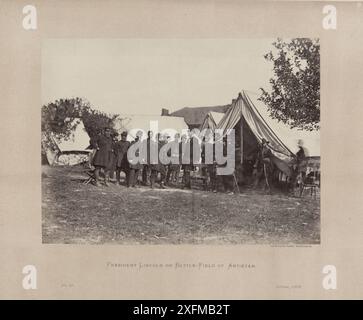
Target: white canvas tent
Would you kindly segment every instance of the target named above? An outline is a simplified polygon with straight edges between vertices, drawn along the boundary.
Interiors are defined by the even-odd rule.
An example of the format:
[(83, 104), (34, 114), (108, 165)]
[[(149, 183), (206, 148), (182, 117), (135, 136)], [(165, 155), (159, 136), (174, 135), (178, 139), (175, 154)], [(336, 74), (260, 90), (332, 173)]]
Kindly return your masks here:
[(217, 126), (224, 115), (225, 114), (220, 112), (216, 112), (210, 111), (206, 116), (200, 128), (200, 132), (201, 131), (205, 129), (210, 129), (214, 130)]
[(76, 125), (75, 129), (71, 135), (68, 140), (62, 139), (55, 139), (57, 143), (57, 145), (61, 152), (84, 152), (90, 144), (90, 138), (88, 134), (85, 129), (83, 122), (79, 119), (75, 119), (72, 123), (72, 125)]
[(90, 144), (90, 138), (86, 131), (83, 123), (81, 119), (74, 119), (70, 126), (75, 126), (75, 128), (68, 139), (60, 138), (51, 133), (47, 138), (44, 133), (42, 136), (42, 144), (47, 160), (50, 165), (74, 165), (88, 160), (89, 154), (92, 150), (87, 150), (87, 148)]
[(297, 141), (302, 138), (305, 147), (308, 151), (308, 156), (320, 156), (320, 145), (319, 132), (310, 132), (293, 129), (290, 129), (287, 125), (269, 117), (267, 108), (262, 103), (257, 100), (257, 95), (254, 96), (253, 101), (244, 90), (233, 103), (217, 126), (217, 129), (221, 129), (225, 132), (229, 129), (236, 129), (236, 141), (239, 140), (239, 155), (241, 163), (248, 152), (252, 153), (256, 147), (256, 143), (260, 143), (263, 138), (269, 142), (269, 146), (274, 156), (274, 162), (279, 169), (287, 175), (290, 176), (290, 169), (288, 163), (292, 160), (292, 156), (297, 150)]
[(187, 131), (188, 127), (183, 118), (179, 117), (166, 116), (146, 115), (121, 115), (116, 119), (114, 121), (114, 129), (120, 134), (123, 130), (128, 132), (127, 140), (131, 141), (135, 138), (136, 132), (142, 129), (144, 138), (146, 137), (148, 131), (151, 130), (155, 134), (159, 132), (174, 137), (175, 133), (181, 134)]

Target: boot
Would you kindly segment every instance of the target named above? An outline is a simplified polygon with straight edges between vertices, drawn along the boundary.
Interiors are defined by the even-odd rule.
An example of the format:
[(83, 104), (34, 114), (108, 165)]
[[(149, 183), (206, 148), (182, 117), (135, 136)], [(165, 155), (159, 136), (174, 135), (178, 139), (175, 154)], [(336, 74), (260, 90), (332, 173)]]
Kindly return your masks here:
[(154, 188), (156, 177), (157, 173), (156, 175), (155, 171), (152, 171), (150, 175), (150, 183), (151, 189), (155, 189)]
[(214, 180), (212, 183), (212, 188), (211, 188), (213, 193), (217, 193), (217, 186)]
[(100, 186), (100, 181), (99, 183), (100, 177), (99, 171), (100, 171), (97, 167), (97, 170), (96, 168), (94, 172), (95, 176), (95, 186)]
[(133, 169), (131, 169), (129, 173), (128, 182), (128, 187), (134, 187), (135, 175), (135, 170)]
[(109, 172), (105, 172), (105, 176), (104, 181), (105, 186), (109, 186)]
[(116, 175), (116, 185), (120, 185), (119, 186), (121, 185), (121, 180), (120, 175), (121, 171), (118, 169), (117, 168)]

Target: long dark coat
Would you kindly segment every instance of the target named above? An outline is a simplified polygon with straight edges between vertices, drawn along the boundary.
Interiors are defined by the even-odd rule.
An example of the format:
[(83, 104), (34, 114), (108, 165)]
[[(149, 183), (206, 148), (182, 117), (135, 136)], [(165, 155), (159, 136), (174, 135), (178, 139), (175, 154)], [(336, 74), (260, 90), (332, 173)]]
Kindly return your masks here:
[[(171, 149), (168, 150), (167, 155), (172, 158), (171, 159), (172, 162), (168, 165), (169, 170), (175, 171), (180, 169), (180, 163), (181, 165), (180, 156), (180, 143), (176, 140), (175, 140), (171, 142)], [(177, 153), (174, 152), (176, 151)], [(178, 150), (175, 150), (176, 149)]]
[[(129, 168), (135, 170), (139, 170), (143, 169), (143, 164), (139, 162), (135, 163), (133, 163), (129, 161)], [(142, 154), (143, 142), (141, 142), (138, 149), (137, 148), (136, 153), (135, 155), (138, 156), (141, 154)], [(131, 142), (129, 147), (130, 147), (134, 144), (138, 142), (139, 141), (135, 140)]]
[(116, 159), (117, 161), (116, 156), (115, 150), (116, 142), (118, 142), (113, 139), (112, 148), (111, 159), (110, 163), (109, 168), (111, 171), (115, 171), (116, 169), (116, 163), (117, 165), (116, 161)]
[[(206, 164), (206, 155), (207, 149), (209, 153), (209, 150), (212, 149), (213, 155), (209, 155), (208, 159), (210, 162), (210, 160), (214, 162), (216, 159), (215, 152), (216, 146), (215, 148), (215, 143), (207, 142), (203, 142), (200, 147), (201, 155), (201, 162), (202, 164)], [(206, 148), (207, 144), (209, 145), (208, 149)], [(212, 145), (212, 148), (211, 147), (210, 149), (210, 145)], [(213, 166), (213, 163), (212, 164)]]
[[(201, 147), (196, 138), (192, 138), (189, 140), (189, 156), (188, 155), (188, 151), (183, 149), (187, 148), (186, 149), (188, 148), (188, 146), (184, 146), (183, 142), (180, 142), (179, 147), (179, 154), (181, 157), (181, 161), (183, 162), (187, 162), (188, 158), (190, 159), (189, 160), (190, 164), (182, 164), (182, 168), (188, 170), (194, 170), (195, 168), (194, 157), (194, 153), (195, 151), (197, 156), (200, 156), (201, 152)], [(194, 150), (194, 146), (195, 148), (197, 150)], [(182, 152), (185, 151), (185, 153)]]
[[(150, 140), (147, 146), (148, 150), (147, 148), (147, 161), (149, 166), (151, 170), (159, 171), (160, 172), (165, 171), (165, 165), (160, 162), (160, 150), (165, 143), (166, 142)], [(158, 152), (157, 159), (157, 163), (151, 163), (150, 153), (150, 149), (153, 147)]]
[[(180, 161), (183, 170), (187, 170), (189, 171), (194, 170), (193, 159), (193, 147), (194, 143), (192, 138), (189, 142), (189, 144), (181, 142), (179, 144), (179, 153)], [(189, 151), (188, 149), (189, 146)]]
[(116, 157), (116, 167), (123, 168), (128, 168), (129, 166), (129, 164), (127, 158), (127, 152), (130, 145), (130, 142), (128, 141), (119, 141), (115, 143), (115, 148), (114, 146)]
[(94, 149), (98, 149), (95, 154), (92, 161), (94, 166), (98, 166), (103, 167), (108, 169), (112, 166), (113, 158), (113, 141), (112, 137), (107, 137), (103, 135), (99, 135), (96, 139), (92, 141), (92, 145)]

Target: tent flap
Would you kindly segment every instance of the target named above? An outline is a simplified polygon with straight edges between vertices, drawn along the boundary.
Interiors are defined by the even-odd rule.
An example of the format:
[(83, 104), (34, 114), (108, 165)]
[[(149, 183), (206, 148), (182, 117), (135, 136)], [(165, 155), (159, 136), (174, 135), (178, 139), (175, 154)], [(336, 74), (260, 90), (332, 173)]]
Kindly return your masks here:
[(234, 128), (239, 122), (242, 116), (245, 120), (248, 126), (252, 132), (259, 142), (263, 139), (269, 141), (269, 145), (274, 155), (282, 160), (286, 160), (290, 157), (292, 153), (282, 142), (267, 124), (254, 108), (252, 103), (247, 96), (243, 91), (233, 103), (230, 108), (221, 120), (216, 129), (222, 129), (225, 133), (227, 129), (230, 129)]

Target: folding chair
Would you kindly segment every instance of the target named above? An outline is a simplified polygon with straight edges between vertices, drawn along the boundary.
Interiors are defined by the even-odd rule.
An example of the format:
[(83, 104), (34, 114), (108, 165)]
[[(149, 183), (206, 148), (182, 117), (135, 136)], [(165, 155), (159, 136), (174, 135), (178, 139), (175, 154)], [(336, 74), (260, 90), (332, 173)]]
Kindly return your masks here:
[(316, 180), (315, 174), (315, 172), (313, 177), (305, 177), (302, 181), (300, 185), (300, 197), (303, 197), (304, 193), (304, 191), (310, 189), (310, 194), (315, 200), (317, 197), (317, 188), (319, 187)]
[(84, 172), (88, 175), (88, 178), (87, 179), (83, 181), (83, 184), (87, 185), (96, 181), (96, 176), (95, 178), (94, 170), (89, 170)]

